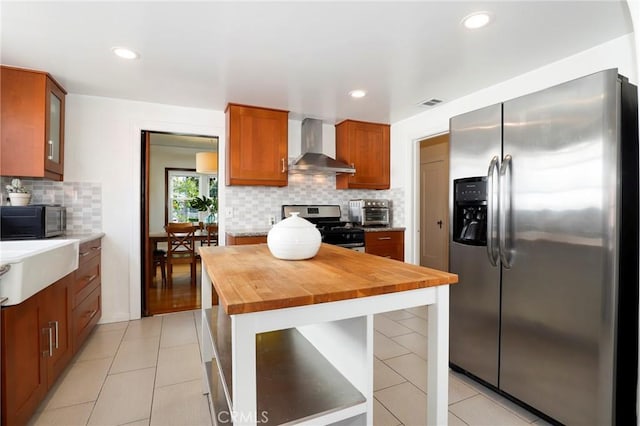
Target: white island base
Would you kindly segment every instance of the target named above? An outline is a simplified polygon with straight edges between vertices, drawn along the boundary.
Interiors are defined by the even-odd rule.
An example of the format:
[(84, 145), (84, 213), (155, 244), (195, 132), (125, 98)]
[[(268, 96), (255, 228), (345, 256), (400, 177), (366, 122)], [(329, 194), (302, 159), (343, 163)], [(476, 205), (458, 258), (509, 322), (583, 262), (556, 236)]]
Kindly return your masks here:
[(373, 425), (373, 316), (379, 313), (428, 305), (428, 346), (427, 425), (447, 425), (448, 381), (449, 285), (444, 285), (323, 303), (231, 315), (227, 315), (221, 306), (212, 306), (212, 285), (207, 269), (202, 269), (202, 356), (204, 368), (205, 390), (209, 397), (213, 424), (256, 425), (260, 424), (343, 425)]

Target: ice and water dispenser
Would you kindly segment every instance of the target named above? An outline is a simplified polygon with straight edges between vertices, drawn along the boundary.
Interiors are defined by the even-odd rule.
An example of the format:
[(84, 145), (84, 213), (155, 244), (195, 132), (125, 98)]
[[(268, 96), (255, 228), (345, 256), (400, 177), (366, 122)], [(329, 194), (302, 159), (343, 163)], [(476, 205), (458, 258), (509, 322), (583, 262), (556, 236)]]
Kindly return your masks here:
[(456, 242), (469, 245), (486, 246), (487, 242), (487, 177), (473, 177), (454, 180), (453, 226), (453, 240)]

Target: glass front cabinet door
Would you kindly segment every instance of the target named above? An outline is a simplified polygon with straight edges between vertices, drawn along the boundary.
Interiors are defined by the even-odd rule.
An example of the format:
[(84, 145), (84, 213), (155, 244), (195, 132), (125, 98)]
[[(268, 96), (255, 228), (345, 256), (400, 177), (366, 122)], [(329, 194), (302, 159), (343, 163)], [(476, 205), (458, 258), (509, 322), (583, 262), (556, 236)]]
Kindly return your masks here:
[(63, 175), (64, 137), (64, 122), (65, 94), (62, 89), (49, 78), (47, 78), (46, 107), (46, 122), (45, 127), (46, 131), (45, 144), (45, 168), (48, 172), (60, 175)]

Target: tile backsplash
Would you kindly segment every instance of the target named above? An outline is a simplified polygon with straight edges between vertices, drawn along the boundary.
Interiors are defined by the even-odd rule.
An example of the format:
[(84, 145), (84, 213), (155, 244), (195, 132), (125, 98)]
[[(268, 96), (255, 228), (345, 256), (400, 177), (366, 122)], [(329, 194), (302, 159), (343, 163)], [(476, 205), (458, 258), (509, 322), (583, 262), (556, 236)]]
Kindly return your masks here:
[[(100, 183), (78, 182), (57, 182), (41, 180), (21, 179), (24, 186), (32, 195), (30, 204), (58, 204), (67, 207), (67, 234), (77, 234), (98, 232), (102, 231), (102, 187)], [(2, 205), (9, 205), (7, 194), (5, 186), (11, 183), (11, 177), (1, 177)]]
[[(281, 219), (281, 204), (336, 204), (341, 206), (342, 220), (348, 220), (348, 201), (352, 199), (366, 198), (379, 199), (390, 199), (392, 203), (391, 226), (404, 226), (404, 188), (396, 188), (388, 190), (336, 190), (335, 185), (335, 176), (324, 176), (292, 174), (286, 187), (233, 186), (226, 186), (226, 208), (233, 208), (233, 217), (225, 219), (227, 229), (236, 231), (262, 229), (269, 229), (269, 216), (275, 216), (277, 222)], [(225, 215), (225, 211), (220, 211), (220, 215)]]
[[(233, 208), (233, 217), (225, 219), (227, 229), (235, 231), (269, 229), (269, 216), (274, 216), (278, 222), (281, 217), (281, 204), (336, 204), (341, 206), (342, 220), (348, 220), (348, 200), (361, 198), (390, 199), (392, 203), (391, 221), (393, 226), (405, 226), (404, 207), (404, 188), (397, 188), (386, 190), (336, 190), (335, 185), (335, 176), (297, 175), (290, 175), (288, 187), (232, 186), (225, 187), (226, 195), (226, 208)], [(59, 204), (67, 207), (67, 225), (69, 234), (102, 232), (102, 187), (101, 183), (77, 182), (56, 182), (41, 180), (22, 179), (23, 186), (32, 194), (31, 204)], [(2, 205), (9, 205), (5, 185), (10, 184), (12, 178), (0, 177), (2, 193)], [(220, 211), (219, 215), (224, 216), (226, 211)]]

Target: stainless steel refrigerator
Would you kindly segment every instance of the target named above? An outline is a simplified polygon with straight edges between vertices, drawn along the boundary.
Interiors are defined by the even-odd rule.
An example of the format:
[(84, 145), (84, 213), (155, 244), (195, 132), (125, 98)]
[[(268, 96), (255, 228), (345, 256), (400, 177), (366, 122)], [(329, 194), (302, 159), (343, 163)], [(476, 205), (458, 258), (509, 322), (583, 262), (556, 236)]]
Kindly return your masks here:
[(450, 331), (450, 362), (453, 369), (466, 374), (544, 416), (562, 423), (579, 425), (636, 424), (636, 395), (638, 356), (638, 144), (637, 89), (614, 70), (603, 71), (506, 102), (454, 117), (450, 121), (451, 211), (450, 271), (459, 274), (459, 283), (451, 288)]

